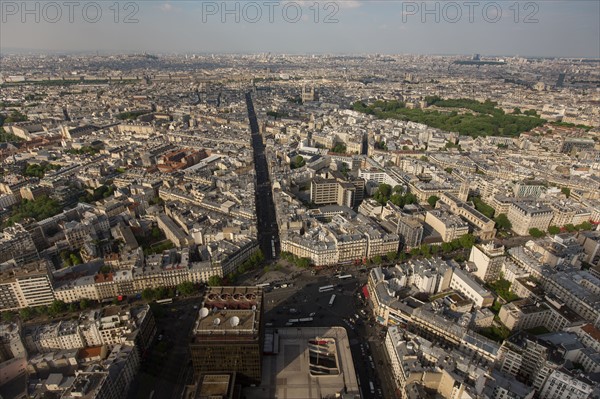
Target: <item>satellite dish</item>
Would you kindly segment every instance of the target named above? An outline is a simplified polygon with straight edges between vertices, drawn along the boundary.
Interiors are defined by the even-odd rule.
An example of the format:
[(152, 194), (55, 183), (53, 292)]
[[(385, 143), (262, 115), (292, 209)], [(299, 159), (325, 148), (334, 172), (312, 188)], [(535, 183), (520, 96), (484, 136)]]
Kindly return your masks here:
[(235, 316), (233, 316), (230, 320), (230, 324), (233, 328), (234, 327), (238, 326), (240, 321), (239, 317)]
[(213, 322), (214, 325), (216, 326), (220, 325), (221, 320), (219, 318), (215, 318)]
[(204, 307), (200, 309), (200, 316), (201, 318), (205, 318), (209, 314), (209, 310), (205, 307)]

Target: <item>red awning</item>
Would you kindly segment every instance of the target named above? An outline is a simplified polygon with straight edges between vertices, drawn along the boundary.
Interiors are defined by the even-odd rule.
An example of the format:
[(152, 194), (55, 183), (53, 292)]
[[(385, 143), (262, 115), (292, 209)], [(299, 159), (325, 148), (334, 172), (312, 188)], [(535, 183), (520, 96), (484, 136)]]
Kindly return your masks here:
[(367, 285), (363, 286), (362, 290), (363, 294), (367, 299), (369, 298), (369, 294)]

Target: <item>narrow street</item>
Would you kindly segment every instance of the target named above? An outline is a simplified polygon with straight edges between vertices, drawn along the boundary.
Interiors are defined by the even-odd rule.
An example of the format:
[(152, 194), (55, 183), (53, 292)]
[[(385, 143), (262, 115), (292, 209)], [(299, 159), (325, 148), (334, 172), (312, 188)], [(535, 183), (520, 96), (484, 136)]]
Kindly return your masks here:
[(278, 256), (280, 249), (278, 227), (276, 221), (275, 211), (267, 162), (264, 145), (262, 139), (252, 99), (250, 93), (246, 93), (246, 99), (251, 135), (252, 145), (254, 152), (254, 162), (256, 174), (256, 195), (255, 193), (258, 236), (259, 245), (265, 257), (269, 261), (273, 260)]

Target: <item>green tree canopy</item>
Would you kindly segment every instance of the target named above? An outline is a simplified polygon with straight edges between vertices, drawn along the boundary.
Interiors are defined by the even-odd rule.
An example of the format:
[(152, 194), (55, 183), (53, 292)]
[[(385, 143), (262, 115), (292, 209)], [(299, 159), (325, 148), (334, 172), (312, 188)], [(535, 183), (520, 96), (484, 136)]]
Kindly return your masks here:
[(211, 276), (208, 280), (208, 285), (211, 286), (218, 286), (222, 285), (222, 278), (219, 276)]
[(435, 208), (436, 205), (438, 200), (441, 198), (437, 197), (439, 196), (433, 195), (429, 197), (427, 201), (432, 208)]
[(545, 233), (537, 228), (533, 228), (529, 229), (529, 235), (530, 235), (535, 238), (540, 238), (546, 235), (545, 234)]
[(67, 308), (67, 304), (63, 301), (59, 300), (55, 300), (49, 305), (48, 310), (49, 315), (54, 316), (56, 316), (66, 311), (68, 307)]
[(389, 251), (386, 256), (388, 260), (393, 262), (394, 261), (396, 260), (398, 256), (398, 252), (396, 251)]
[(489, 218), (493, 218), (495, 212), (494, 208), (490, 206), (483, 201), (482, 201), (480, 197), (471, 197), (470, 199), (473, 203), (476, 209), (484, 215)]
[(191, 282), (187, 281), (181, 283), (177, 286), (177, 290), (179, 291), (181, 295), (186, 296), (192, 295), (196, 292), (196, 288), (194, 284)]
[(548, 229), (548, 233), (553, 234), (551, 235), (559, 234), (561, 230), (560, 229), (558, 226), (549, 226)]
[(508, 231), (512, 228), (512, 225), (506, 214), (501, 213), (494, 220), (498, 229)]
[(154, 290), (151, 288), (147, 288), (143, 290), (141, 294), (143, 300), (149, 302), (155, 299), (156, 298), (156, 294)]

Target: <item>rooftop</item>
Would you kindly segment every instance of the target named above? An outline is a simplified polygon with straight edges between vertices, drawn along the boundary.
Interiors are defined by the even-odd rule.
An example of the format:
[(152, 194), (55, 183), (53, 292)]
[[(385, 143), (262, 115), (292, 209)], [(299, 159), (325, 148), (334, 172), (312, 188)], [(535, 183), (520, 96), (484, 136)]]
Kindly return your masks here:
[[(337, 394), (346, 394), (348, 398), (360, 398), (359, 388), (351, 353), (349, 349), (349, 340), (345, 329), (341, 327), (322, 327), (318, 328), (279, 328), (280, 350), (276, 356), (264, 357), (262, 382), (260, 386), (244, 389), (244, 396), (249, 399), (269, 398), (308, 399), (328, 397), (333, 397)], [(335, 353), (334, 357), (337, 361), (338, 372), (316, 375), (314, 370), (315, 351), (322, 347), (324, 352)], [(313, 344), (323, 342), (321, 346)], [(333, 362), (324, 365), (330, 366)]]

